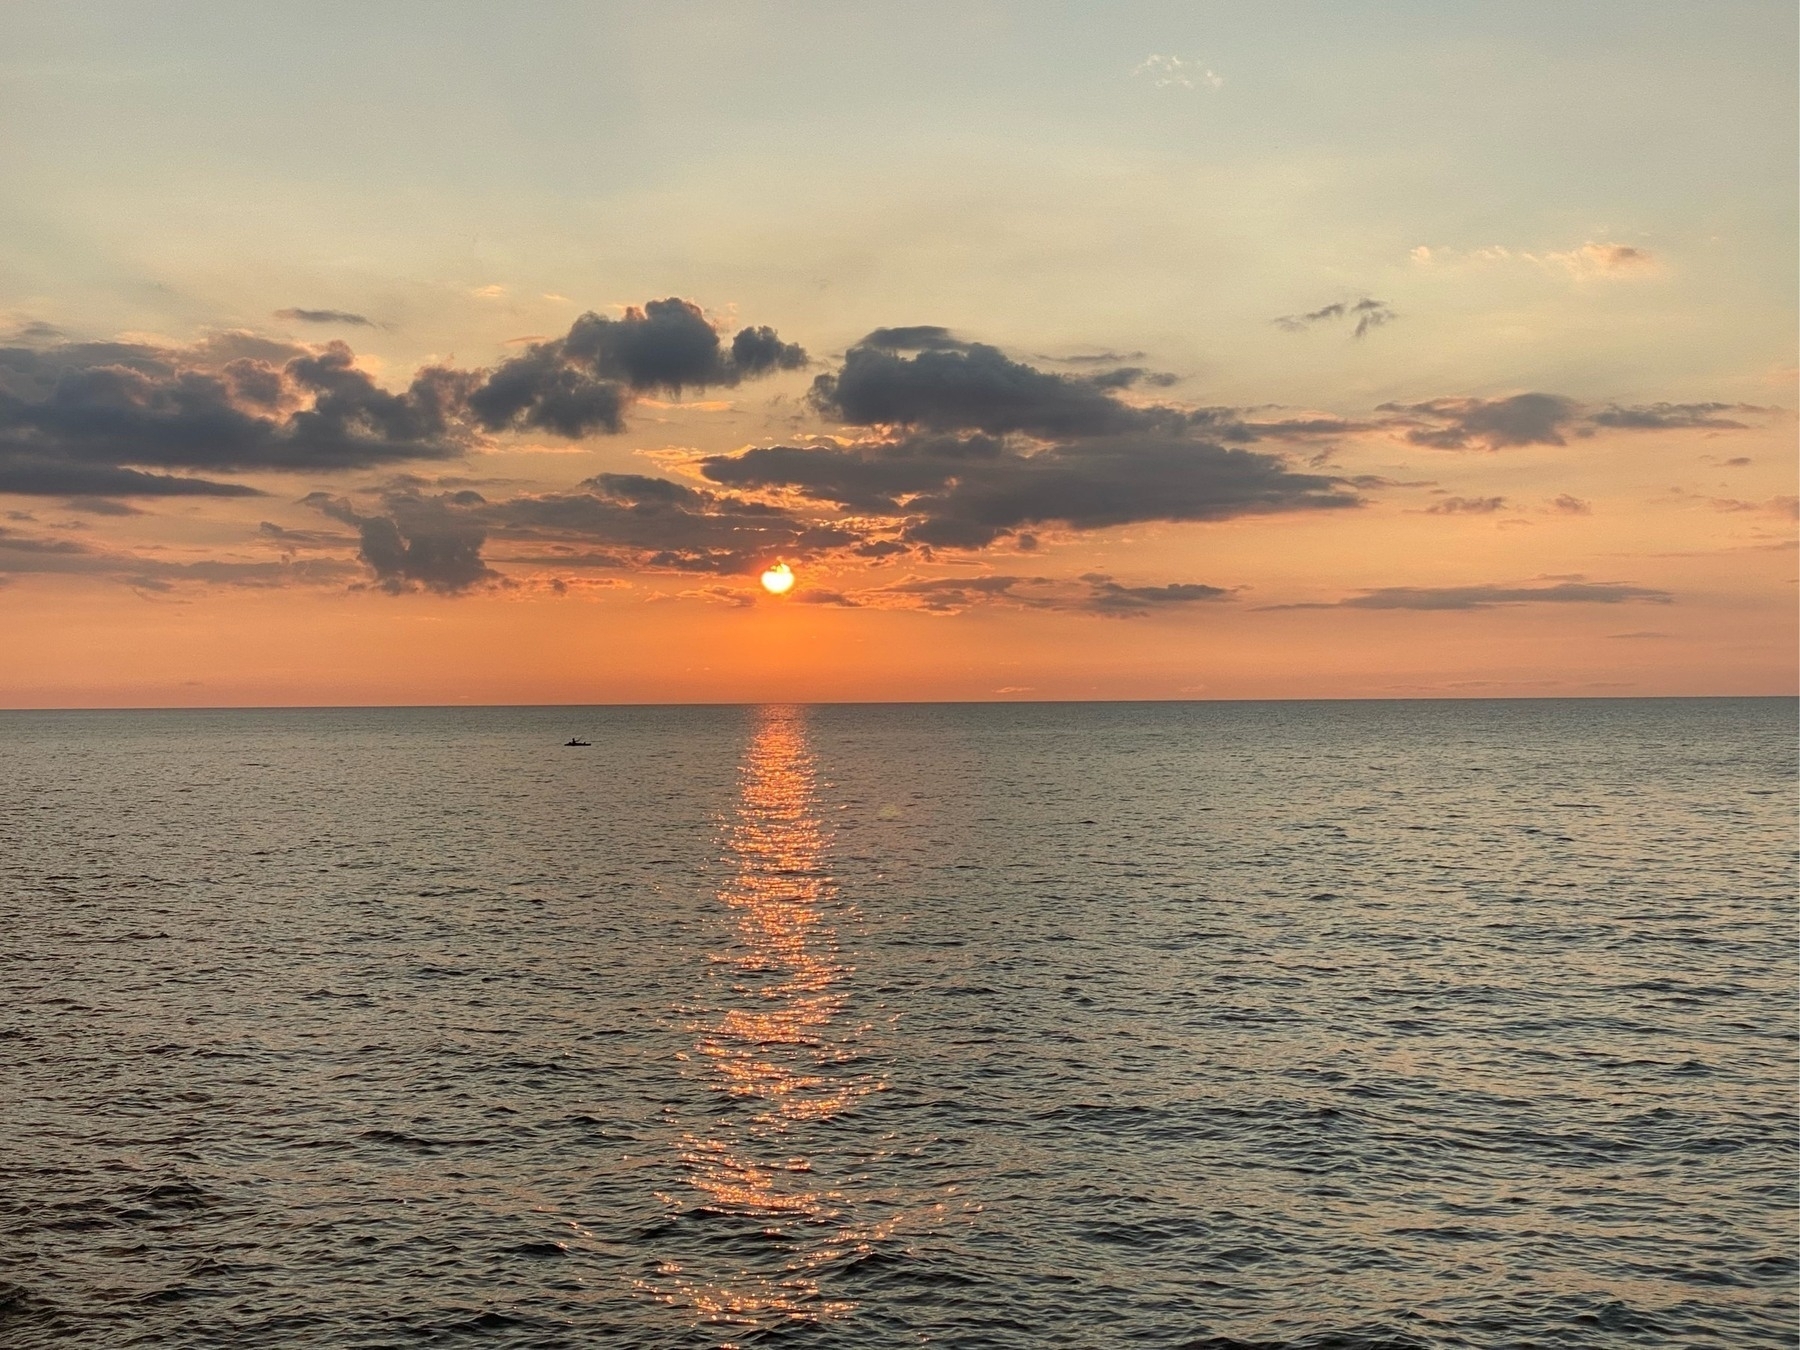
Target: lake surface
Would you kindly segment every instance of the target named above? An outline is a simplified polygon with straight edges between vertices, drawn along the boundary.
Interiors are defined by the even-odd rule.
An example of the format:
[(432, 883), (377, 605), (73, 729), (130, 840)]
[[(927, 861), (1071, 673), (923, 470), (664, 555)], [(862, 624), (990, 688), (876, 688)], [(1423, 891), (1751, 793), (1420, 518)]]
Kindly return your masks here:
[(1795, 704), (1784, 699), (1211, 704), (0, 713), (0, 1345), (91, 1346), (1692, 1346), (1796, 1346)]

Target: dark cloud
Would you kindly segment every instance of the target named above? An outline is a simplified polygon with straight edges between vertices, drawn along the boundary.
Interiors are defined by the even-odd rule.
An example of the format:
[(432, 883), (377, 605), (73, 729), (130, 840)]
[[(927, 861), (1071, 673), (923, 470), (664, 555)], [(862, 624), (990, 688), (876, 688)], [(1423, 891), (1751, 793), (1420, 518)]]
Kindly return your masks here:
[(849, 350), (839, 371), (816, 378), (811, 397), (815, 408), (850, 425), (915, 427), (927, 431), (966, 430), (993, 434), (1022, 433), (1049, 438), (1101, 434), (1148, 426), (1165, 410), (1143, 410), (1124, 405), (1090, 380), (1047, 372), (1007, 358), (999, 349), (982, 344), (924, 347), (909, 359), (890, 346), (859, 345)]
[(421, 589), (452, 596), (501, 579), (480, 557), (488, 533), (474, 509), (486, 504), (477, 492), (463, 491), (429, 497), (415, 493), (391, 493), (384, 502), (385, 514), (369, 515), (358, 512), (349, 501), (317, 492), (302, 500), (332, 518), (358, 528), (360, 560), (374, 573), (375, 585), (393, 595)]
[(1599, 427), (1648, 430), (1694, 428), (1734, 430), (1745, 429), (1746, 423), (1721, 415), (1727, 413), (1759, 413), (1766, 410), (1750, 405), (1720, 403), (1676, 404), (1661, 402), (1655, 404), (1635, 406), (1612, 405), (1589, 416), (1592, 424)]
[(1106, 390), (1131, 388), (1141, 384), (1153, 387), (1166, 388), (1180, 382), (1180, 377), (1172, 373), (1155, 371), (1139, 366), (1123, 366), (1096, 373), (1086, 378), (1087, 382), (1095, 387)]
[(740, 488), (784, 489), (854, 511), (897, 516), (902, 541), (935, 547), (981, 548), (1026, 526), (1059, 524), (1082, 530), (1140, 522), (1221, 520), (1245, 515), (1351, 507), (1360, 500), (1331, 477), (1292, 472), (1278, 457), (1214, 444), (1178, 433), (1089, 437), (1024, 454), (994, 436), (923, 436), (862, 445), (818, 447), (769, 447), (701, 460), (701, 473), (712, 481)]
[[(993, 436), (1022, 435), (1053, 441), (1136, 432), (1190, 433), (1233, 443), (1346, 434), (1377, 425), (1332, 418), (1253, 419), (1244, 409), (1214, 407), (1195, 409), (1126, 403), (1115, 395), (1138, 385), (1165, 387), (1179, 377), (1135, 365), (1089, 375), (1056, 374), (1007, 357), (996, 347), (953, 339), (940, 329), (875, 330), (879, 345), (865, 341), (850, 349), (838, 371), (817, 376), (809, 399), (816, 410), (851, 426), (900, 428), (920, 432), (980, 432)], [(919, 334), (943, 336), (928, 343)], [(904, 347), (893, 334), (909, 335)]]
[(1056, 363), (1078, 365), (1120, 365), (1142, 360), (1148, 354), (1142, 350), (1123, 353), (1108, 351), (1060, 356), (1040, 354), (1035, 358)]
[[(1352, 508), (1386, 480), (1349, 480), (1258, 447), (1272, 442), (1314, 450), (1319, 442), (1383, 426), (1444, 449), (1561, 443), (1605, 428), (1730, 425), (1725, 404), (1613, 406), (1598, 413), (1546, 393), (1385, 406), (1374, 422), (1252, 408), (1169, 406), (1143, 396), (1168, 378), (1109, 353), (1058, 374), (932, 325), (875, 329), (812, 387), (811, 406), (843, 425), (836, 436), (701, 458), (699, 484), (640, 474), (602, 473), (566, 491), (484, 496), (468, 480), (397, 472), (354, 497), (315, 492), (306, 503), (355, 530), (354, 537), (264, 525), (260, 539), (287, 555), (352, 548), (380, 589), (455, 595), (506, 582), (485, 554), (498, 546), (502, 561), (732, 576), (754, 573), (779, 557), (796, 563), (833, 556), (879, 564), (936, 550), (1035, 549), (1043, 532)], [(211, 475), (275, 470), (326, 473), (461, 456), (493, 432), (530, 429), (568, 437), (622, 430), (634, 400), (649, 393), (725, 385), (806, 364), (805, 352), (765, 327), (744, 327), (727, 340), (691, 302), (670, 297), (612, 318), (583, 314), (561, 338), (538, 342), (488, 370), (420, 369), (403, 391), (376, 385), (341, 341), (312, 347), (232, 332), (179, 349), (121, 342), (0, 347), (0, 489), (106, 501), (145, 495), (245, 495), (255, 490)], [(842, 592), (845, 603), (953, 608), (980, 601), (1126, 617), (1224, 597), (1222, 588), (1191, 583), (1132, 587), (1097, 574), (1073, 582), (1015, 576)], [(1657, 598), (1661, 593), (1543, 578), (1527, 588), (1373, 592), (1340, 603), (1361, 608), (1472, 608), (1549, 600)], [(1442, 514), (1492, 514), (1505, 499), (1446, 497), (1429, 509)], [(1359, 321), (1384, 309), (1368, 299), (1298, 318)]]
[(134, 344), (68, 344), (50, 349), (0, 348), (0, 492), (93, 496), (248, 495), (250, 488), (168, 471), (338, 470), (462, 453), (450, 421), (459, 392), (450, 371), (422, 370), (404, 393), (389, 393), (353, 365), (353, 353), (340, 342), (313, 350), (234, 333), (189, 348), (166, 349)]
[(641, 475), (603, 474), (583, 483), (579, 492), (517, 497), (489, 508), (484, 515), (498, 534), (510, 539), (561, 540), (606, 548), (621, 564), (676, 571), (742, 574), (757, 572), (779, 557), (796, 562), (857, 543), (859, 533), (833, 524), (817, 522), (773, 505)]
[(1217, 521), (1246, 515), (1352, 507), (1360, 501), (1331, 478), (1293, 472), (1274, 456), (1154, 433), (1089, 439), (1027, 455), (1010, 455), (906, 503), (909, 522), (901, 537), (956, 546), (985, 543), (1024, 526), (1060, 524), (1077, 529), (1095, 529), (1146, 521)]
[(1489, 450), (1538, 444), (1560, 446), (1566, 444), (1566, 433), (1577, 425), (1581, 407), (1569, 398), (1538, 393), (1527, 393), (1500, 399), (1445, 398), (1414, 404), (1383, 403), (1377, 410), (1398, 414), (1397, 423), (1410, 428), (1405, 435), (1411, 443), (1442, 449), (1467, 449), (1478, 445)]
[(1415, 404), (1386, 403), (1377, 410), (1394, 415), (1389, 425), (1404, 429), (1410, 442), (1441, 449), (1483, 448), (1493, 450), (1531, 445), (1565, 445), (1569, 437), (1588, 437), (1605, 430), (1638, 430), (1687, 429), (1741, 430), (1749, 424), (1723, 414), (1729, 412), (1744, 415), (1766, 414), (1769, 410), (1750, 405), (1724, 403), (1612, 405), (1597, 411), (1587, 410), (1570, 398), (1540, 393), (1526, 393), (1499, 399), (1443, 398)]
[(628, 308), (622, 318), (610, 319), (588, 312), (577, 319), (561, 343), (563, 355), (601, 378), (619, 380), (634, 390), (664, 389), (678, 394), (685, 388), (728, 385), (778, 369), (798, 369), (806, 363), (806, 355), (800, 346), (781, 343), (771, 328), (745, 328), (738, 333), (727, 353), (717, 331), (693, 302), (673, 297), (647, 303), (642, 309)]
[(247, 486), (188, 477), (154, 474), (113, 466), (63, 463), (47, 456), (10, 453), (0, 447), (0, 494), (60, 496), (66, 494), (147, 497), (198, 496), (229, 497), (262, 496), (261, 491)]
[(1309, 609), (1346, 608), (1380, 610), (1467, 611), (1528, 604), (1559, 603), (1615, 604), (1636, 601), (1663, 604), (1671, 603), (1674, 597), (1666, 591), (1621, 583), (1565, 580), (1548, 585), (1482, 585), (1439, 587), (1391, 587), (1366, 591), (1359, 595), (1331, 603), (1297, 604), (1266, 607), (1272, 609)]
[(140, 509), (115, 499), (103, 497), (73, 497), (64, 502), (65, 508), (71, 511), (100, 516), (119, 517), (131, 516), (144, 514)]
[(1156, 609), (1229, 598), (1230, 591), (1224, 588), (1196, 583), (1172, 583), (1159, 586), (1124, 586), (1101, 574), (1089, 574), (1081, 578), (1092, 587), (1086, 608), (1093, 612), (1115, 617), (1136, 617)]
[(456, 595), (499, 579), (481, 555), (490, 538), (513, 547), (513, 561), (587, 568), (628, 568), (725, 575), (755, 574), (777, 558), (800, 561), (854, 546), (861, 537), (856, 531), (802, 517), (778, 507), (645, 475), (607, 473), (595, 476), (571, 492), (521, 495), (493, 503), (469, 490), (429, 495), (410, 488), (384, 493), (378, 512), (359, 509), (346, 499), (315, 492), (304, 503), (360, 530), (360, 556), (381, 587), (395, 593), (421, 588)]
[(1314, 324), (1344, 317), (1347, 307), (1346, 302), (1335, 302), (1314, 311), (1300, 314), (1277, 316), (1272, 322), (1285, 331), (1295, 332), (1304, 331)]
[(966, 351), (972, 345), (957, 338), (946, 328), (934, 324), (877, 328), (860, 340), (855, 346), (887, 351), (930, 351), (943, 350)]
[(615, 434), (624, 429), (623, 415), (630, 398), (629, 390), (619, 382), (598, 378), (566, 361), (560, 342), (536, 344), (523, 355), (503, 363), (468, 394), (468, 408), (480, 426), (489, 431), (520, 429), (541, 430), (572, 439), (595, 432)]
[(468, 393), (468, 408), (484, 430), (535, 429), (573, 438), (595, 432), (616, 433), (623, 429), (623, 413), (635, 395), (650, 391), (729, 386), (779, 370), (800, 369), (808, 360), (801, 346), (782, 342), (771, 327), (745, 327), (727, 345), (694, 303), (673, 297), (629, 309), (617, 320), (589, 312), (577, 318), (564, 338), (532, 344), (523, 354), (500, 365)]
[(1592, 513), (1592, 503), (1569, 494), (1561, 494), (1553, 500), (1551, 504), (1553, 509), (1560, 513), (1574, 515), (1588, 515)]
[(755, 447), (734, 455), (714, 455), (701, 460), (701, 473), (709, 480), (732, 488), (788, 488), (802, 496), (860, 512), (893, 515), (900, 513), (902, 502), (942, 488), (982, 466), (1015, 457), (1001, 438), (982, 436), (923, 436), (865, 445), (796, 447), (782, 446)]
[(1127, 404), (1116, 393), (1139, 380), (1142, 370), (1085, 378), (1051, 373), (1011, 359), (992, 346), (960, 341), (939, 328), (883, 329), (849, 351), (840, 370), (814, 381), (814, 406), (850, 425), (890, 428), (890, 434), (864, 441), (807, 446), (770, 446), (702, 459), (699, 471), (712, 482), (744, 490), (774, 492), (880, 518), (903, 547), (979, 549), (1030, 526), (1061, 524), (1078, 530), (1145, 521), (1219, 520), (1248, 514), (1348, 507), (1359, 499), (1335, 478), (1292, 471), (1280, 457), (1221, 445), (1273, 437), (1299, 439), (1351, 429), (1337, 418), (1251, 422), (1237, 409), (1185, 409)]
[[(728, 345), (692, 303), (672, 298), (627, 311), (620, 320), (585, 314), (558, 340), (539, 344), (489, 371), (422, 367), (403, 391), (389, 392), (356, 366), (354, 352), (341, 341), (311, 347), (242, 333), (220, 333), (182, 349), (137, 343), (71, 343), (0, 346), (0, 493), (72, 496), (251, 495), (254, 489), (197, 474), (290, 471), (325, 473), (460, 456), (486, 431), (533, 428), (568, 437), (622, 430), (630, 401), (645, 390), (724, 384), (806, 364), (805, 353), (766, 327), (743, 327)], [(282, 315), (310, 322), (368, 322), (340, 312), (291, 310)]]
[(1426, 511), (1432, 514), (1491, 514), (1503, 509), (1506, 498), (1499, 496), (1475, 498), (1451, 496), (1433, 504)]
[(352, 312), (329, 309), (285, 308), (274, 312), (274, 317), (284, 321), (310, 324), (372, 327), (377, 326), (368, 317)]
[(1352, 338), (1361, 339), (1374, 329), (1392, 322), (1397, 316), (1386, 302), (1366, 297), (1354, 302), (1336, 302), (1307, 313), (1279, 316), (1271, 322), (1285, 331), (1302, 332), (1318, 324), (1343, 320), (1353, 321)]
[(1352, 307), (1352, 315), (1357, 319), (1353, 334), (1354, 338), (1361, 339), (1370, 331), (1393, 321), (1398, 316), (1383, 302), (1365, 298)]

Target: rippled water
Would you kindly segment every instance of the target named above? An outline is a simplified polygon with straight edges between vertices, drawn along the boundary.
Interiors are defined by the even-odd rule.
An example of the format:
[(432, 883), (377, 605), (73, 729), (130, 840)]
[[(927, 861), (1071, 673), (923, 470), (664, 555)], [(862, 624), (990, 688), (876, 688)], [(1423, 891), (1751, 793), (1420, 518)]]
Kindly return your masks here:
[(1795, 1346), (1795, 713), (1790, 701), (1676, 701), (0, 714), (0, 1345), (998, 1346)]

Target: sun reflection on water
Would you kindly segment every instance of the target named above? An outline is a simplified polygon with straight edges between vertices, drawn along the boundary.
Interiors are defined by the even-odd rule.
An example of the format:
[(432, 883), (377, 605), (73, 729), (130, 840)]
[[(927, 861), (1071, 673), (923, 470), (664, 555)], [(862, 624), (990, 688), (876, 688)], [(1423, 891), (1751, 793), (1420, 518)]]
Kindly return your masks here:
[(754, 1259), (703, 1263), (732, 1268), (705, 1272), (664, 1261), (656, 1295), (724, 1336), (841, 1319), (856, 1306), (825, 1289), (831, 1266), (857, 1259), (890, 1231), (898, 1218), (860, 1219), (842, 1168), (819, 1166), (822, 1130), (883, 1083), (859, 1055), (858, 1042), (866, 1028), (845, 1017), (853, 968), (842, 952), (834, 922), (841, 902), (825, 863), (825, 839), (816, 804), (815, 771), (801, 708), (762, 709), (742, 766), (739, 805), (726, 837), (728, 874), (717, 896), (735, 914), (735, 929), (724, 949), (711, 955), (718, 993), (696, 1019), (694, 1065), (714, 1098), (703, 1127), (683, 1133), (679, 1159), (687, 1193), (664, 1197), (685, 1221), (713, 1226), (711, 1254), (754, 1249)]

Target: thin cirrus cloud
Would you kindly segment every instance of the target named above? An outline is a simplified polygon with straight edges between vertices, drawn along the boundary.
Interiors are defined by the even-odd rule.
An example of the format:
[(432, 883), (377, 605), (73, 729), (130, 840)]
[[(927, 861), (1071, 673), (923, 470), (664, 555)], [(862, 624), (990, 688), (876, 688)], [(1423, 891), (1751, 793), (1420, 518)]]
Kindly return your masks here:
[(922, 610), (929, 613), (952, 614), (985, 605), (1086, 614), (1108, 618), (1127, 619), (1143, 617), (1154, 612), (1227, 599), (1233, 594), (1228, 588), (1195, 583), (1136, 586), (1121, 584), (1107, 574), (1089, 573), (1072, 580), (1048, 577), (998, 574), (975, 577), (912, 578), (848, 595), (834, 591), (808, 598), (810, 602), (840, 606)]
[(1474, 497), (1448, 496), (1425, 509), (1428, 514), (1449, 515), (1489, 515), (1500, 511), (1507, 505), (1504, 496)]
[(1168, 54), (1152, 54), (1132, 70), (1133, 77), (1147, 80), (1153, 87), (1220, 90), (1224, 84), (1224, 78), (1200, 61)]
[(202, 559), (184, 562), (105, 549), (82, 542), (28, 535), (0, 526), (0, 585), (22, 574), (88, 577), (122, 584), (141, 592), (162, 593), (181, 585), (194, 583), (268, 589), (305, 585), (343, 585), (357, 581), (361, 570), (347, 560), (319, 558), (268, 562)]
[(1424, 268), (1463, 268), (1518, 264), (1564, 273), (1577, 281), (1634, 279), (1652, 276), (1661, 270), (1661, 260), (1649, 250), (1639, 246), (1591, 240), (1570, 248), (1533, 251), (1494, 245), (1465, 250), (1419, 245), (1409, 252), (1414, 265)]
[(331, 309), (312, 309), (292, 307), (274, 311), (274, 317), (283, 321), (317, 325), (376, 327), (375, 322), (364, 315), (347, 311)]
[(1371, 589), (1337, 601), (1286, 604), (1262, 607), (1269, 610), (1344, 609), (1440, 611), (1472, 611), (1533, 604), (1616, 604), (1632, 602), (1672, 604), (1674, 597), (1668, 591), (1624, 583), (1568, 579), (1548, 585), (1497, 585), (1491, 584), (1433, 587), (1392, 587)]

